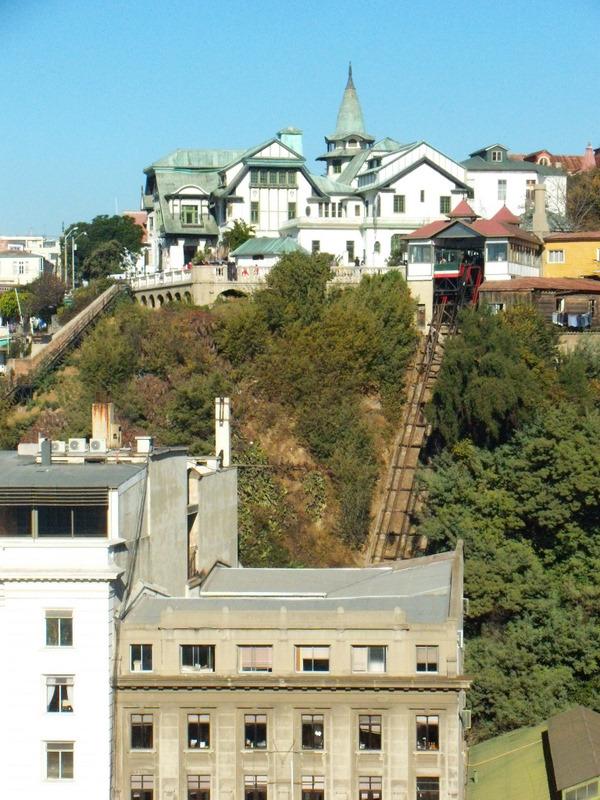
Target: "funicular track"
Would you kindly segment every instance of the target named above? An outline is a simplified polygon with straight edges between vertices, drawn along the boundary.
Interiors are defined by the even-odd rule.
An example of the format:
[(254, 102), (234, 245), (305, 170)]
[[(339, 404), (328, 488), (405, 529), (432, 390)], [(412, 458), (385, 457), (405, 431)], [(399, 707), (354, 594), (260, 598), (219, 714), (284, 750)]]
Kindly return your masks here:
[(366, 558), (367, 563), (377, 563), (410, 557), (420, 547), (420, 537), (412, 532), (412, 522), (418, 499), (418, 491), (415, 478), (421, 449), (429, 434), (429, 426), (424, 413), (425, 405), (429, 401), (441, 364), (445, 339), (455, 331), (458, 312), (464, 301), (464, 297), (456, 297), (452, 303), (445, 298), (435, 305), (427, 336), (422, 339), (407, 377), (407, 395), (385, 480), (384, 488), (375, 521), (370, 533)]

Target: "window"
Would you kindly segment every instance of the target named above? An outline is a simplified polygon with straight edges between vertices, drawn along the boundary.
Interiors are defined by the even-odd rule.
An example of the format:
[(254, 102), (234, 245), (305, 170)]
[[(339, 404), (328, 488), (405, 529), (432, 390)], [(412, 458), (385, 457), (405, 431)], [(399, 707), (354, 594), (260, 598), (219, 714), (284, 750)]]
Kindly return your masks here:
[(188, 775), (187, 782), (187, 800), (210, 800), (210, 776), (194, 775)]
[(46, 742), (46, 777), (49, 779), (55, 779), (59, 780), (72, 779), (74, 776), (74, 742)]
[(191, 749), (206, 749), (210, 748), (210, 719), (209, 714), (187, 714), (187, 746)]
[(382, 796), (382, 779), (379, 775), (374, 777), (359, 777), (359, 800), (381, 800)]
[(564, 263), (565, 260), (564, 255), (564, 250), (549, 250), (547, 254), (547, 259), (548, 263)]
[(440, 795), (439, 792), (439, 778), (435, 777), (419, 778), (416, 779), (416, 796), (417, 800), (439, 800)]
[(439, 748), (439, 716), (417, 715), (416, 720), (416, 749), (422, 751), (437, 751)]
[(153, 749), (153, 714), (131, 714), (131, 749)]
[(0, 506), (0, 536), (32, 536), (32, 509), (29, 507), (15, 506)]
[(107, 535), (107, 507), (103, 506), (75, 507), (41, 506), (37, 508), (37, 535), (41, 537), (49, 536), (72, 537), (82, 536), (101, 537)]
[[(361, 215), (361, 206), (357, 204), (355, 204), (354, 209), (354, 213), (355, 217), (360, 217)], [(596, 260), (600, 260), (600, 256), (599, 258)], [(600, 249), (598, 252), (600, 253)]]
[(214, 665), (215, 649), (214, 645), (180, 645), (181, 663), (181, 669), (185, 672), (193, 671), (214, 672)]
[(346, 249), (349, 261), (353, 261), (355, 256), (355, 245), (354, 241), (348, 240), (350, 241), (346, 241)]
[(305, 776), (303, 775), (301, 779), (301, 800), (324, 800), (324, 792), (325, 784), (324, 777), (320, 776)]
[(311, 750), (322, 750), (324, 747), (324, 718), (322, 714), (302, 714), (301, 721), (302, 733), (301, 731), (302, 743), (302, 749)]
[(432, 263), (432, 250), (430, 245), (415, 245), (411, 244), (409, 248), (410, 263)]
[(296, 672), (329, 672), (329, 646), (296, 646)]
[(130, 784), (131, 788), (131, 800), (153, 800), (154, 778), (150, 775), (132, 775)]
[(53, 713), (71, 713), (73, 710), (73, 677), (60, 676), (46, 677), (47, 697), (47, 711)]
[(353, 646), (351, 651), (352, 655), (352, 672), (365, 672), (384, 673), (386, 670), (386, 652), (387, 648), (384, 646)]
[(420, 202), (424, 202), (425, 200), (425, 190), (420, 190)]
[(588, 312), (593, 316), (595, 316), (596, 312), (596, 299), (588, 299)]
[(244, 779), (244, 800), (267, 800), (267, 776), (263, 775), (247, 775)]
[(251, 202), (250, 219), (251, 223), (259, 223), (259, 202)]
[(595, 261), (600, 262), (600, 248), (597, 248), (596, 251)]
[(495, 162), (501, 162), (503, 159), (503, 154), (501, 150), (492, 150), (491, 153), (491, 160)]
[(272, 646), (269, 645), (265, 646), (238, 646), (239, 658), (239, 672), (272, 672)]
[(375, 241), (374, 246), (374, 252), (376, 253), (380, 253), (381, 251), (381, 245), (379, 241)]
[(507, 247), (506, 243), (491, 243), (487, 245), (487, 261), (507, 261)]
[(535, 179), (526, 179), (526, 203), (530, 204), (534, 202), (535, 192), (535, 187), (536, 183)]
[(497, 187), (498, 187), (498, 200), (503, 203), (506, 203), (507, 191), (507, 181), (504, 179), (499, 179)]
[(333, 163), (333, 172), (336, 174), (340, 174), (342, 170), (341, 160), (335, 160), (331, 163)]
[(381, 750), (381, 743), (382, 739), (381, 730), (381, 715), (359, 715), (359, 750)]
[(314, 255), (320, 252), (320, 241), (318, 240), (312, 240), (311, 247), (311, 251), (313, 255)]
[(451, 196), (440, 196), (440, 213), (445, 214), (449, 214), (451, 209)]
[(393, 213), (405, 213), (405, 195), (394, 195), (393, 202)]
[(244, 740), (246, 749), (266, 749), (267, 745), (267, 718), (265, 714), (246, 714), (244, 718)]
[(297, 214), (296, 209), (296, 203), (294, 202), (289, 202), (288, 205), (288, 220), (292, 220), (292, 219), (296, 218)]
[(199, 220), (198, 207), (195, 205), (186, 205), (182, 204), (180, 213), (181, 221), (183, 225), (197, 225)]
[(597, 798), (599, 787), (599, 782), (595, 780), (584, 785), (566, 792), (565, 796), (565, 800), (585, 800)]
[(46, 611), (46, 645), (56, 647), (71, 647), (73, 643), (73, 626), (72, 611), (59, 610), (57, 611)]
[(141, 671), (148, 672), (152, 671), (153, 667), (152, 644), (130, 644), (130, 670), (133, 672), (139, 672)]
[(438, 646), (416, 646), (416, 672), (438, 672)]
[(541, 165), (545, 166), (549, 166), (549, 159), (545, 156), (543, 156), (539, 158), (538, 163)]

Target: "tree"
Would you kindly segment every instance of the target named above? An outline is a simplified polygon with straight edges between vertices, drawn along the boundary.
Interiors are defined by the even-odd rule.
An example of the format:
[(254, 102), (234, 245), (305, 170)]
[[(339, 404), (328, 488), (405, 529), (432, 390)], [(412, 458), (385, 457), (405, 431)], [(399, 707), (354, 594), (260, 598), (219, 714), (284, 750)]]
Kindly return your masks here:
[(102, 278), (112, 274), (119, 274), (123, 269), (126, 262), (127, 252), (121, 244), (115, 240), (99, 244), (85, 260), (85, 275), (88, 280), (92, 280)]
[(117, 242), (121, 248), (120, 254), (121, 258), (117, 272), (122, 271), (130, 254), (138, 254), (141, 250), (144, 233), (143, 228), (137, 224), (131, 217), (118, 215), (98, 215), (90, 222), (78, 222), (69, 226), (67, 233), (77, 227), (77, 256), (80, 274), (89, 281), (90, 275), (87, 265), (87, 261), (100, 245), (104, 245), (111, 242)]
[[(19, 292), (19, 300), (17, 300), (16, 290), (10, 290), (0, 294), (0, 315), (3, 321), (15, 321), (20, 319), (21, 313), (25, 314), (25, 308), (29, 295), (25, 292)], [(19, 302), (21, 304), (21, 312), (19, 307)]]
[(598, 230), (600, 226), (600, 169), (595, 169), (569, 176), (567, 186), (567, 217), (569, 221), (571, 230)]
[(47, 321), (62, 303), (65, 292), (65, 285), (57, 276), (52, 273), (46, 272), (30, 284), (28, 287), (29, 296), (27, 302), (28, 313), (41, 317)]
[(252, 225), (248, 225), (245, 221), (239, 219), (234, 221), (233, 228), (225, 232), (222, 239), (224, 245), (230, 253), (246, 241), (255, 236), (255, 229)]

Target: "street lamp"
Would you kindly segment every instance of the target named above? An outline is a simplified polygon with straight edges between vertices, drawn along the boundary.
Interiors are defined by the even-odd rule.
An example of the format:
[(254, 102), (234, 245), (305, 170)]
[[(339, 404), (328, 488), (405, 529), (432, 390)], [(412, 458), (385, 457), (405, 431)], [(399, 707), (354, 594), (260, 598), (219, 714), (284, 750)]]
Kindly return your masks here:
[(64, 235), (64, 252), (63, 267), (64, 279), (66, 285), (68, 282), (68, 239), (73, 237), (78, 230), (77, 225), (69, 230)]
[(75, 288), (75, 251), (76, 247), (75, 242), (83, 236), (87, 236), (87, 231), (83, 231), (76, 236), (71, 238), (71, 251), (72, 283), (72, 292)]

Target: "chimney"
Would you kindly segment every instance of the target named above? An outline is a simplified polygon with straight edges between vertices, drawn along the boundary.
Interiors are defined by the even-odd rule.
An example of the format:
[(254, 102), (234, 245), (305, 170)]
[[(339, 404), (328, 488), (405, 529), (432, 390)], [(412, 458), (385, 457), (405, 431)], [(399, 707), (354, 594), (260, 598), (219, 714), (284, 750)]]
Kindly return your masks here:
[(549, 227), (546, 210), (546, 187), (542, 184), (536, 184), (534, 188), (534, 206), (532, 226), (533, 232), (539, 236), (541, 236), (549, 231)]
[(40, 451), (40, 462), (42, 466), (50, 466), (52, 462), (52, 444), (50, 439), (46, 438), (42, 438), (39, 443)]
[(121, 429), (119, 425), (115, 423), (114, 416), (114, 404), (111, 402), (107, 403), (92, 403), (92, 438), (104, 440), (108, 449), (117, 449), (121, 447)]
[(149, 436), (139, 436), (135, 437), (136, 441), (136, 450), (137, 454), (144, 454), (146, 455), (151, 453), (153, 449), (153, 437)]
[(281, 142), (293, 150), (298, 154), (302, 156), (303, 154), (303, 135), (302, 131), (294, 127), (288, 127), (278, 131), (277, 135)]
[(228, 467), (231, 463), (231, 446), (230, 423), (230, 399), (227, 397), (217, 397), (215, 400), (215, 451), (218, 459), (220, 458), (222, 467)]

